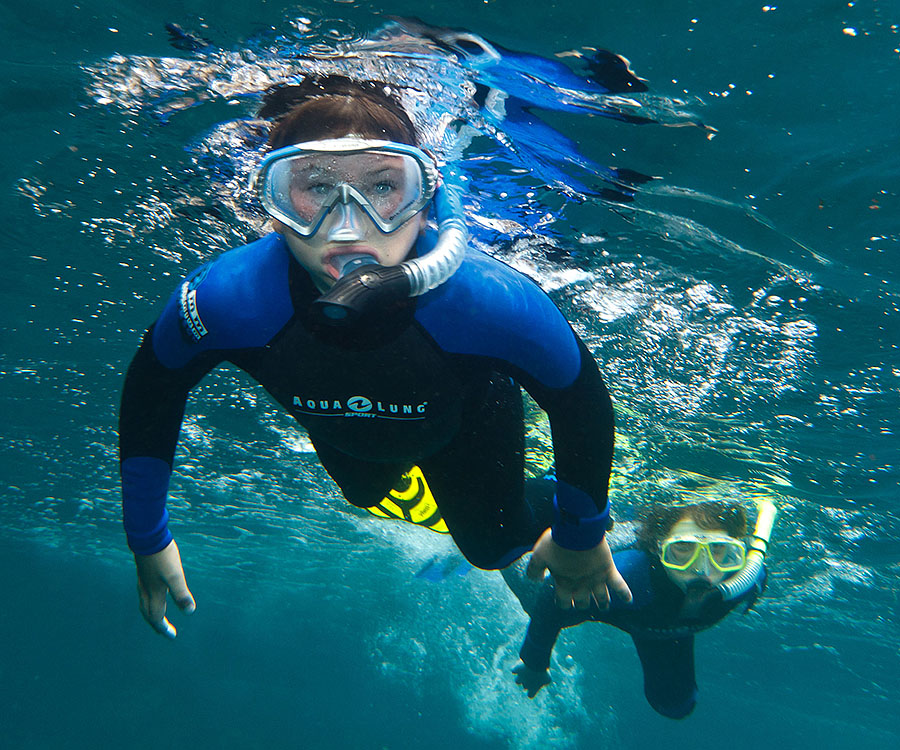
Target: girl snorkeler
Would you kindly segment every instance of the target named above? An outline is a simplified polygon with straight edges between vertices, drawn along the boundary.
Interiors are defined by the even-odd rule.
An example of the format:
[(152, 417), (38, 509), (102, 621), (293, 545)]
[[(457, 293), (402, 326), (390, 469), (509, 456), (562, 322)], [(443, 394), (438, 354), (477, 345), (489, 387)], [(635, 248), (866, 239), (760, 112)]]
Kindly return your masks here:
[[(166, 496), (188, 392), (211, 370), (225, 361), (236, 365), (261, 385), (307, 431), (322, 464), (351, 504), (372, 509), (417, 466), (426, 479), (451, 536), (470, 563), (484, 569), (503, 568), (531, 549), (535, 574), (551, 571), (562, 606), (606, 605), (611, 589), (621, 601), (631, 600), (629, 589), (616, 569), (605, 536), (609, 515), (607, 496), (613, 449), (612, 403), (594, 359), (558, 309), (534, 282), (497, 260), (467, 247), (464, 217), (433, 158), (419, 148), (413, 123), (385, 84), (331, 77), (275, 88), (266, 95), (260, 115), (273, 121), (268, 150), (253, 181), (275, 231), (250, 244), (222, 254), (186, 277), (148, 330), (126, 374), (120, 413), (120, 460), (125, 530), (136, 561), (141, 613), (154, 629), (171, 638), (176, 632), (165, 616), (167, 593), (185, 613), (196, 608), (167, 519)], [(549, 512), (537, 516), (525, 498), (522, 387), (548, 413), (552, 428), (556, 475)], [(438, 230), (430, 229), (428, 215), (433, 206)]]
[(526, 584), (517, 565), (503, 571), (504, 578), (531, 618), (520, 653), (520, 662), (513, 670), (516, 682), (533, 698), (543, 686), (551, 682), (548, 672), (552, 650), (561, 630), (589, 621), (607, 623), (628, 633), (634, 642), (643, 670), (645, 697), (659, 714), (675, 719), (685, 718), (694, 708), (697, 697), (694, 660), (694, 633), (713, 626), (736, 607), (748, 611), (765, 586), (766, 572), (762, 564), (775, 512), (772, 503), (762, 503), (748, 554), (743, 539), (747, 524), (744, 510), (734, 503), (708, 502), (686, 506), (656, 506), (645, 515), (634, 548), (617, 552), (613, 559), (634, 595), (631, 603), (613, 597), (608, 610), (592, 607), (586, 611), (564, 611), (555, 606), (550, 585), (541, 586), (535, 594), (534, 587)]

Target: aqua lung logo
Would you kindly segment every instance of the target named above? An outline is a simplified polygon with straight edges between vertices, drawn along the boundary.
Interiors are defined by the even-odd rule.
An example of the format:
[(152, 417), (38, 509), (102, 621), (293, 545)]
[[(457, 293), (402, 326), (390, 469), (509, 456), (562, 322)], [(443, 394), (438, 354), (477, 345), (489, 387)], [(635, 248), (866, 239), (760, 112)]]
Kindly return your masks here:
[(344, 400), (336, 399), (306, 399), (294, 395), (293, 402), (294, 410), (303, 414), (324, 417), (350, 417), (373, 418), (401, 420), (424, 420), (428, 401), (416, 404), (400, 403), (393, 403), (376, 400), (372, 400), (365, 396), (355, 395)]
[(352, 411), (358, 413), (366, 413), (371, 412), (373, 405), (369, 399), (361, 396), (353, 396), (347, 402), (347, 408)]

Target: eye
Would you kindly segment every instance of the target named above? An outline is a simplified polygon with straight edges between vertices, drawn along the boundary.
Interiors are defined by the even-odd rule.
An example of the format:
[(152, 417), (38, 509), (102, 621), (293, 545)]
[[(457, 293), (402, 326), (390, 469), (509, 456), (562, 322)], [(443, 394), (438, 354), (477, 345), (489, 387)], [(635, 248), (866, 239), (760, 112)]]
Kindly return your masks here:
[(338, 184), (339, 180), (334, 176), (322, 171), (305, 171), (295, 175), (291, 185), (293, 190), (319, 196), (327, 195)]
[(710, 543), (709, 548), (714, 560), (721, 565), (732, 565), (739, 562), (741, 556), (739, 548), (732, 543)]
[(373, 186), (373, 192), (379, 195), (387, 195), (399, 188), (393, 181), (384, 180), (377, 183)]
[(302, 189), (309, 193), (316, 195), (324, 195), (328, 193), (333, 186), (323, 183), (317, 183), (304, 186)]
[(674, 542), (668, 546), (668, 557), (675, 562), (680, 563), (686, 562), (692, 555), (695, 548), (695, 544), (690, 542)]

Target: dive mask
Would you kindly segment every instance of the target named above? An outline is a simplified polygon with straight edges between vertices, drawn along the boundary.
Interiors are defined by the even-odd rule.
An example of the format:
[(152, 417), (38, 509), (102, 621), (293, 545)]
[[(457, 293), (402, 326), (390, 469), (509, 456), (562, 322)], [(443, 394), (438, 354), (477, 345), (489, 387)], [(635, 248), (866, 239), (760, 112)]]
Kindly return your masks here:
[(380, 231), (387, 234), (397, 230), (430, 202), (434, 196), (439, 180), (439, 173), (433, 160), (419, 148), (405, 144), (349, 136), (340, 138), (306, 142), (279, 149), (268, 154), (251, 176), (251, 187), (256, 190), (267, 213), (289, 227), (302, 237), (309, 237), (315, 234), (330, 211), (337, 205), (357, 205)]
[(744, 566), (746, 554), (743, 542), (733, 537), (717, 535), (683, 535), (668, 538), (662, 543), (660, 551), (660, 560), (665, 567), (673, 570), (684, 571), (696, 563), (701, 554), (705, 554), (714, 568), (724, 573), (730, 573), (739, 570)]

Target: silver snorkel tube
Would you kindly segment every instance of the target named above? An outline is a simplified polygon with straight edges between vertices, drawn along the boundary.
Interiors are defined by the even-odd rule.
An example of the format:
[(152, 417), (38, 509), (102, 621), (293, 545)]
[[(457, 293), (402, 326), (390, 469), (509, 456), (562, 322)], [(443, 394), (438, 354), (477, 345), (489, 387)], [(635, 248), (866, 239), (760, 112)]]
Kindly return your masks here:
[(720, 583), (715, 587), (721, 594), (723, 601), (731, 601), (738, 598), (749, 591), (758, 581), (762, 572), (764, 559), (766, 555), (777, 510), (773, 502), (764, 498), (758, 500), (758, 513), (755, 528), (751, 538), (745, 564), (741, 570)]
[(455, 182), (450, 183), (447, 176), (443, 176), (443, 181), (435, 193), (434, 202), (438, 227), (438, 239), (431, 251), (418, 258), (403, 262), (400, 266), (410, 279), (410, 296), (419, 296), (441, 285), (452, 276), (462, 263), (468, 244), (468, 234), (460, 197), (461, 188), (455, 180), (455, 173), (450, 173)]
[[(313, 303), (313, 308), (322, 320), (333, 325), (347, 325), (379, 307), (404, 298), (419, 296), (441, 285), (451, 277), (462, 263), (468, 244), (468, 235), (460, 198), (460, 189), (455, 180), (451, 185), (448, 175), (442, 175), (442, 183), (436, 191), (433, 199), (438, 227), (438, 238), (434, 247), (423, 255), (395, 266), (383, 266), (368, 258), (358, 258), (346, 265), (341, 276), (331, 289)], [(456, 178), (452, 172), (449, 177)]]

